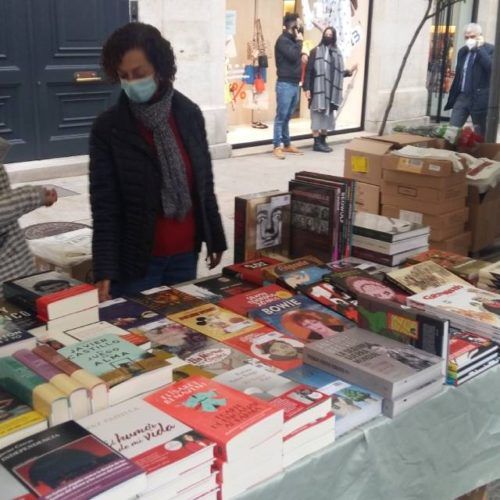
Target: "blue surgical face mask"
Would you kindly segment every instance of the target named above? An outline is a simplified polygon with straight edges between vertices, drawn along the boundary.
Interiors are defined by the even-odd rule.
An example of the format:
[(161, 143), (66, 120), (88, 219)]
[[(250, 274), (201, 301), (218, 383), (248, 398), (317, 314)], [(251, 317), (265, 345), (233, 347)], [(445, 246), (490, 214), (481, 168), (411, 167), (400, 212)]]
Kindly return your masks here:
[(144, 103), (149, 101), (157, 91), (158, 85), (153, 75), (147, 77), (130, 81), (121, 79), (121, 87), (131, 101), (138, 103)]

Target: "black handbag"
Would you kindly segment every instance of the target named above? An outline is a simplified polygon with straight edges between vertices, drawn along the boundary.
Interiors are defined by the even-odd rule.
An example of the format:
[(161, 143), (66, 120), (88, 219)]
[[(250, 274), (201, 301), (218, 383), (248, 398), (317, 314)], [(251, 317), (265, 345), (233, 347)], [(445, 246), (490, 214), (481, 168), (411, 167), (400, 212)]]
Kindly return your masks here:
[(258, 66), (261, 68), (267, 68), (268, 66), (268, 56), (265, 54), (258, 56)]

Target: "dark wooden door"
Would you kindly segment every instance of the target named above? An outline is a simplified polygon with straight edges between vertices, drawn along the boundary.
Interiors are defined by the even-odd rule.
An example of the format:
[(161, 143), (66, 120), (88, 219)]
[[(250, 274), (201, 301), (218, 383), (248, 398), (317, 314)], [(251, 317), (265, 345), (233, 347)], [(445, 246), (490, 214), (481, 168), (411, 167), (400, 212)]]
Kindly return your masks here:
[[(0, 5), (5, 4), (12, 10), (24, 9), (24, 14), (7, 27), (7, 37), (15, 37), (17, 43), (22, 37), (16, 36), (21, 29), (30, 33), (25, 38), (26, 49), (23, 54), (19, 54), (19, 68), (26, 68), (25, 72), (19, 75), (19, 86), (24, 93), (19, 92), (19, 97), (25, 96), (27, 105), (20, 103), (16, 106), (23, 109), (22, 122), (26, 127), (26, 144), (30, 146), (23, 149), (14, 142), (7, 161), (29, 160), (83, 154), (87, 152), (90, 127), (96, 116), (116, 100), (118, 89), (106, 83), (99, 65), (102, 44), (112, 31), (129, 21), (129, 0), (0, 0)], [(0, 90), (3, 84), (3, 77), (0, 81)]]

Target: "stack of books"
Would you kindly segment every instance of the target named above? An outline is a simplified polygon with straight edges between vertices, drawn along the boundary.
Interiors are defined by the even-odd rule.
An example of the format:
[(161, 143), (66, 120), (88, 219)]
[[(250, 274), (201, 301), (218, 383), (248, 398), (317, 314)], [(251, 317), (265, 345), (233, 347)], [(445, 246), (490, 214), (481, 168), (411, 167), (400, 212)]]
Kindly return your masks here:
[(422, 224), (409, 222), (399, 219), (363, 212), (357, 212), (354, 221), (352, 243), (352, 255), (356, 257), (382, 264), (391, 267), (397, 266), (403, 263), (410, 257), (427, 250), (430, 231), (429, 227)]
[(443, 387), (445, 368), (445, 361), (441, 358), (411, 346), (360, 328), (355, 328), (346, 333), (341, 333), (306, 345), (304, 349), (304, 362), (342, 378), (351, 383), (368, 389), (383, 397), (383, 414), (393, 417), (422, 401), (440, 392)]
[(480, 269), (479, 273), (479, 277), (477, 286), (482, 289), (497, 292), (497, 294), (500, 289), (500, 262), (495, 262)]
[(141, 498), (197, 498), (217, 491), (216, 475), (212, 471), (214, 464), (214, 451), (215, 443), (203, 437), (188, 426), (140, 398), (134, 398), (82, 419), (78, 423), (83, 427), (144, 470), (147, 476), (147, 490), (141, 494)]
[(58, 332), (95, 322), (99, 320), (98, 307), (98, 295), (95, 287), (72, 278), (68, 275), (54, 271), (49, 271), (8, 281), (3, 284), (5, 299), (23, 309), (28, 310), (46, 325), (46, 329), (48, 333)]
[(498, 344), (487, 338), (474, 333), (458, 330), (453, 330), (451, 337), (449, 351), (447, 378), (447, 384), (458, 386), (498, 364), (499, 360), (499, 348)]
[(209, 440), (216, 443), (215, 450), (216, 459), (215, 468), (222, 498), (228, 498), (238, 495), (258, 483), (279, 473), (283, 467), (283, 411), (266, 402), (245, 394), (213, 380), (196, 376), (192, 376), (172, 384), (145, 397), (145, 401), (161, 411), (182, 422)]
[(329, 396), (305, 384), (298, 383), (258, 366), (246, 365), (217, 376), (213, 379), (246, 394), (268, 402), (273, 406), (284, 411), (283, 444), (283, 466), (288, 466), (306, 456), (332, 443), (335, 438), (334, 425), (335, 417), (332, 411), (332, 402)]

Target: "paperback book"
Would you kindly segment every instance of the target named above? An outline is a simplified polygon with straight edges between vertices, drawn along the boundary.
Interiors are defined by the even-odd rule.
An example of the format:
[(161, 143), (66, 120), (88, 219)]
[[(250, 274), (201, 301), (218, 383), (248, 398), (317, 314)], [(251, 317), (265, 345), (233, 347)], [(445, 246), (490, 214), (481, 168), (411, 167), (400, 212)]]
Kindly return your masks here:
[(251, 311), (250, 316), (274, 329), (302, 342), (310, 342), (314, 340), (322, 339), (333, 335), (337, 332), (341, 332), (352, 328), (354, 324), (342, 316), (304, 296), (298, 295), (288, 299), (274, 302), (263, 307)]
[(299, 270), (314, 265), (323, 265), (323, 261), (311, 255), (308, 255), (303, 257), (286, 262), (277, 264), (264, 268), (263, 272), (264, 282), (265, 284), (274, 283), (280, 277), (286, 273)]
[(46, 322), (42, 321), (36, 315), (36, 313), (30, 310), (21, 308), (7, 301), (0, 300), (0, 324), (4, 321), (8, 321), (14, 324), (18, 329), (30, 332), (34, 335), (46, 333)]
[(356, 212), (353, 228), (353, 234), (363, 236), (387, 242), (395, 242), (418, 236), (429, 234), (430, 228), (422, 224), (365, 212)]
[(353, 246), (352, 251), (352, 255), (357, 258), (368, 260), (386, 267), (395, 267), (403, 264), (414, 255), (427, 251), (429, 247), (428, 243), (421, 246), (414, 246), (412, 244), (410, 249), (390, 255), (381, 251), (377, 251), (359, 247), (357, 246)]
[(264, 268), (280, 263), (280, 260), (273, 258), (264, 256), (258, 259), (248, 260), (248, 261), (223, 267), (223, 274), (232, 277), (255, 284), (262, 287), (264, 281), (263, 274)]
[(427, 246), (429, 241), (429, 234), (426, 234), (419, 236), (394, 242), (387, 242), (376, 239), (354, 234), (352, 241), (353, 247), (364, 249), (377, 253), (385, 254), (391, 256), (392, 256), (406, 252), (412, 252), (418, 248)]
[(15, 323), (4, 317), (0, 316), (0, 356), (7, 356), (19, 349), (25, 348), (30, 349), (36, 346), (36, 337), (25, 330), (19, 329)]
[(496, 353), (498, 354), (499, 348), (498, 344), (487, 338), (471, 332), (457, 330), (452, 333), (449, 346), (448, 370), (454, 372), (458, 372), (462, 369), (478, 362), (483, 359)]
[(143, 291), (138, 294), (128, 297), (132, 300), (141, 304), (148, 309), (150, 309), (162, 315), (166, 315), (185, 310), (203, 304), (204, 301), (180, 290), (166, 286), (159, 287)]
[(105, 321), (117, 327), (127, 330), (143, 324), (160, 318), (159, 314), (136, 302), (123, 298), (118, 298), (99, 303), (99, 317), (100, 321)]
[(285, 273), (277, 279), (276, 283), (284, 287), (293, 291), (297, 291), (300, 286), (310, 285), (311, 284), (321, 280), (323, 276), (329, 273), (330, 269), (325, 266), (310, 266), (302, 269)]
[(355, 257), (350, 257), (327, 263), (325, 265), (334, 271), (340, 271), (346, 268), (357, 268), (362, 270), (366, 272), (371, 275), (378, 275), (386, 272), (390, 270), (388, 267), (380, 264)]
[(353, 328), (347, 334), (339, 333), (316, 342), (306, 345), (304, 349), (304, 362), (329, 372), (350, 382), (369, 389), (385, 398), (394, 399), (413, 390), (429, 381), (439, 378), (444, 371), (443, 367), (445, 363), (443, 359), (411, 346), (359, 328)]

